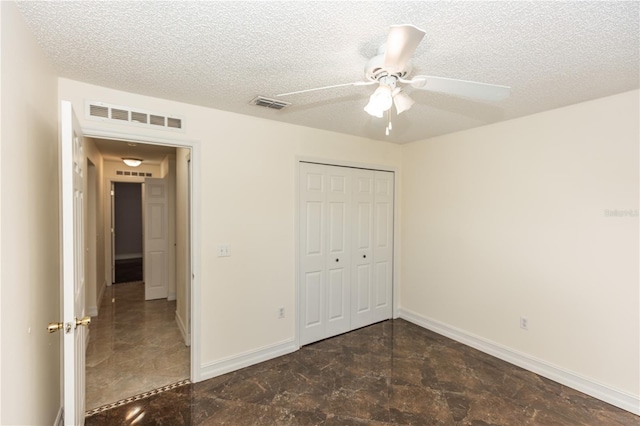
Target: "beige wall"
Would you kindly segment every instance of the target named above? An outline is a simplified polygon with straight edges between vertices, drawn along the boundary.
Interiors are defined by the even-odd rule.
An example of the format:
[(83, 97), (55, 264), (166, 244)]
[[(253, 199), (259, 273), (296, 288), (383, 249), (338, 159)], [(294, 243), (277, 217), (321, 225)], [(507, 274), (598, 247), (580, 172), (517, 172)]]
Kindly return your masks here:
[[(403, 231), (400, 300), (402, 309), (551, 364), (585, 379), (639, 398), (639, 234), (638, 217), (609, 217), (605, 211), (639, 209), (639, 124), (638, 90), (496, 124), (422, 141), (403, 146)], [(519, 329), (519, 316), (528, 317), (529, 331)]]
[[(177, 114), (185, 117), (185, 133), (174, 132), (93, 121), (79, 114), (82, 125), (121, 133), (126, 132), (163, 140), (174, 138), (199, 141), (200, 150), (200, 215), (202, 224), (198, 238), (202, 254), (200, 275), (202, 312), (201, 321), (201, 364), (206, 365), (286, 341), (292, 341), (295, 337), (295, 192), (296, 156), (309, 156), (338, 161), (347, 161), (399, 167), (401, 159), (400, 147), (396, 145), (204, 108), (196, 106), (122, 92), (65, 79), (59, 79), (59, 98), (72, 101), (76, 111), (83, 111), (85, 99)], [(216, 258), (217, 244), (231, 244), (232, 257)], [(278, 307), (284, 307), (288, 313), (285, 319), (278, 319)]]
[(179, 147), (176, 151), (176, 200), (175, 207), (176, 227), (175, 231), (176, 243), (176, 297), (177, 301), (176, 312), (176, 316), (186, 341), (190, 343), (189, 314), (189, 295), (187, 284), (189, 282), (190, 268), (189, 243), (189, 193), (188, 158), (191, 150)]
[(53, 425), (60, 406), (60, 333), (49, 335), (46, 331), (47, 322), (60, 320), (59, 219), (57, 95), (57, 78), (36, 43), (13, 2), (0, 2), (1, 78), (1, 132), (0, 159), (2, 204), (0, 217), (1, 273), (1, 383), (1, 424)]
[[(102, 295), (107, 282), (105, 263), (105, 236), (104, 221), (105, 217), (104, 194), (104, 175), (103, 158), (91, 138), (85, 138), (84, 150), (88, 160), (95, 166), (95, 186), (90, 186), (90, 182), (85, 181), (85, 224), (91, 223), (87, 216), (91, 211), (96, 215), (93, 219), (95, 226), (95, 235), (90, 235), (87, 228), (86, 237), (88, 251), (85, 259), (87, 267), (85, 271), (86, 307), (88, 313), (94, 315), (98, 312)], [(92, 210), (87, 203), (95, 200), (95, 205)], [(94, 277), (88, 280), (87, 277)]]

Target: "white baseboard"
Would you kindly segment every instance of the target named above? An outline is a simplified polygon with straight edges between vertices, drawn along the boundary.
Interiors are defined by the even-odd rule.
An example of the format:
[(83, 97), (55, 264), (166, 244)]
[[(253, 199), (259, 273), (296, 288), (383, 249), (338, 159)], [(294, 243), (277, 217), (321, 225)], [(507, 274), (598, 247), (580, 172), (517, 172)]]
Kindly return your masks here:
[(172, 301), (176, 300), (176, 294), (175, 292), (173, 293), (168, 293), (167, 298), (168, 301)]
[(61, 406), (54, 421), (53, 426), (64, 426), (63, 411), (63, 407)]
[(615, 389), (555, 365), (467, 332), (463, 330), (423, 316), (414, 312), (400, 308), (399, 317), (427, 329), (457, 341), (500, 359), (579, 391), (637, 415), (640, 415), (640, 396)]
[(191, 344), (190, 334), (186, 328), (185, 324), (183, 320), (180, 316), (178, 312), (179, 311), (175, 311), (175, 319), (182, 336), (186, 346), (190, 346)]
[(115, 255), (115, 260), (125, 260), (134, 259), (143, 258), (143, 254), (141, 253), (130, 253), (128, 254), (121, 254)]
[(92, 317), (98, 316), (99, 312), (98, 308), (100, 305), (106, 289), (106, 285), (103, 284), (100, 289), (96, 302), (96, 305), (88, 306), (87, 309), (87, 314)]
[(101, 302), (104, 296), (105, 290), (106, 292), (106, 286), (107, 288), (106, 281), (101, 287), (97, 298), (97, 302), (96, 303), (98, 307), (101, 305)]
[(204, 380), (219, 376), (236, 370), (288, 354), (294, 352), (299, 349), (292, 338), (291, 339), (255, 350), (247, 352), (213, 362), (202, 365), (200, 374), (201, 374), (200, 380)]

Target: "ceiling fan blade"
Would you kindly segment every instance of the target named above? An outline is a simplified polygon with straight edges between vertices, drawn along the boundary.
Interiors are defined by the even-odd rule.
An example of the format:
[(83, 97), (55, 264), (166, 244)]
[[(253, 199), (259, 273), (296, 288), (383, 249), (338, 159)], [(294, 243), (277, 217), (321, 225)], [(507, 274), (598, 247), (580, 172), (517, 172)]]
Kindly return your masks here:
[(384, 65), (390, 72), (394, 73), (403, 71), (407, 63), (415, 51), (417, 47), (425, 35), (424, 31), (412, 25), (395, 25), (390, 27), (385, 50)]
[(310, 92), (328, 89), (341, 87), (352, 86), (363, 86), (375, 84), (378, 82), (376, 81), (357, 81), (359, 82), (347, 83), (321, 87), (291, 92), (276, 95), (276, 97), (286, 96), (290, 95)]
[(510, 86), (495, 85), (470, 81), (430, 76), (417, 76), (410, 80), (401, 80), (401, 82), (411, 83), (413, 87), (420, 89), (482, 100), (491, 101), (497, 101), (505, 99), (510, 96)]

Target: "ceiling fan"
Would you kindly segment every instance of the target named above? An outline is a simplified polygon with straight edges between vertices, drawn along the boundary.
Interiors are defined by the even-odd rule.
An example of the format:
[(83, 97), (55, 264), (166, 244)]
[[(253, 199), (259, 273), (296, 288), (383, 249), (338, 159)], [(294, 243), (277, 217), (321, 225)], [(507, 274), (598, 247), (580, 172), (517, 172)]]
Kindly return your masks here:
[[(402, 85), (411, 85), (413, 88), (487, 101), (497, 101), (507, 98), (510, 93), (510, 87), (463, 80), (432, 76), (420, 75), (408, 78), (412, 70), (409, 60), (425, 35), (424, 31), (412, 25), (392, 25), (390, 29), (386, 43), (379, 48), (376, 56), (370, 59), (365, 66), (365, 81), (333, 85), (279, 94), (278, 97), (340, 87), (353, 86), (378, 85), (364, 109), (370, 115), (381, 118), (394, 104), (398, 115), (410, 109), (414, 102), (403, 90)], [(389, 135), (390, 123), (386, 129)]]

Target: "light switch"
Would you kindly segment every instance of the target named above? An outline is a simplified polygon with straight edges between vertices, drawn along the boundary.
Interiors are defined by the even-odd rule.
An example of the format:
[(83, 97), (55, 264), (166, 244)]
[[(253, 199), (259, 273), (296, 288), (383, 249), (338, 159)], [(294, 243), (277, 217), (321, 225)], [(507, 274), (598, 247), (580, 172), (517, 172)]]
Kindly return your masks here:
[(230, 249), (230, 245), (226, 244), (222, 244), (217, 246), (217, 256), (220, 257), (229, 257), (231, 254)]

